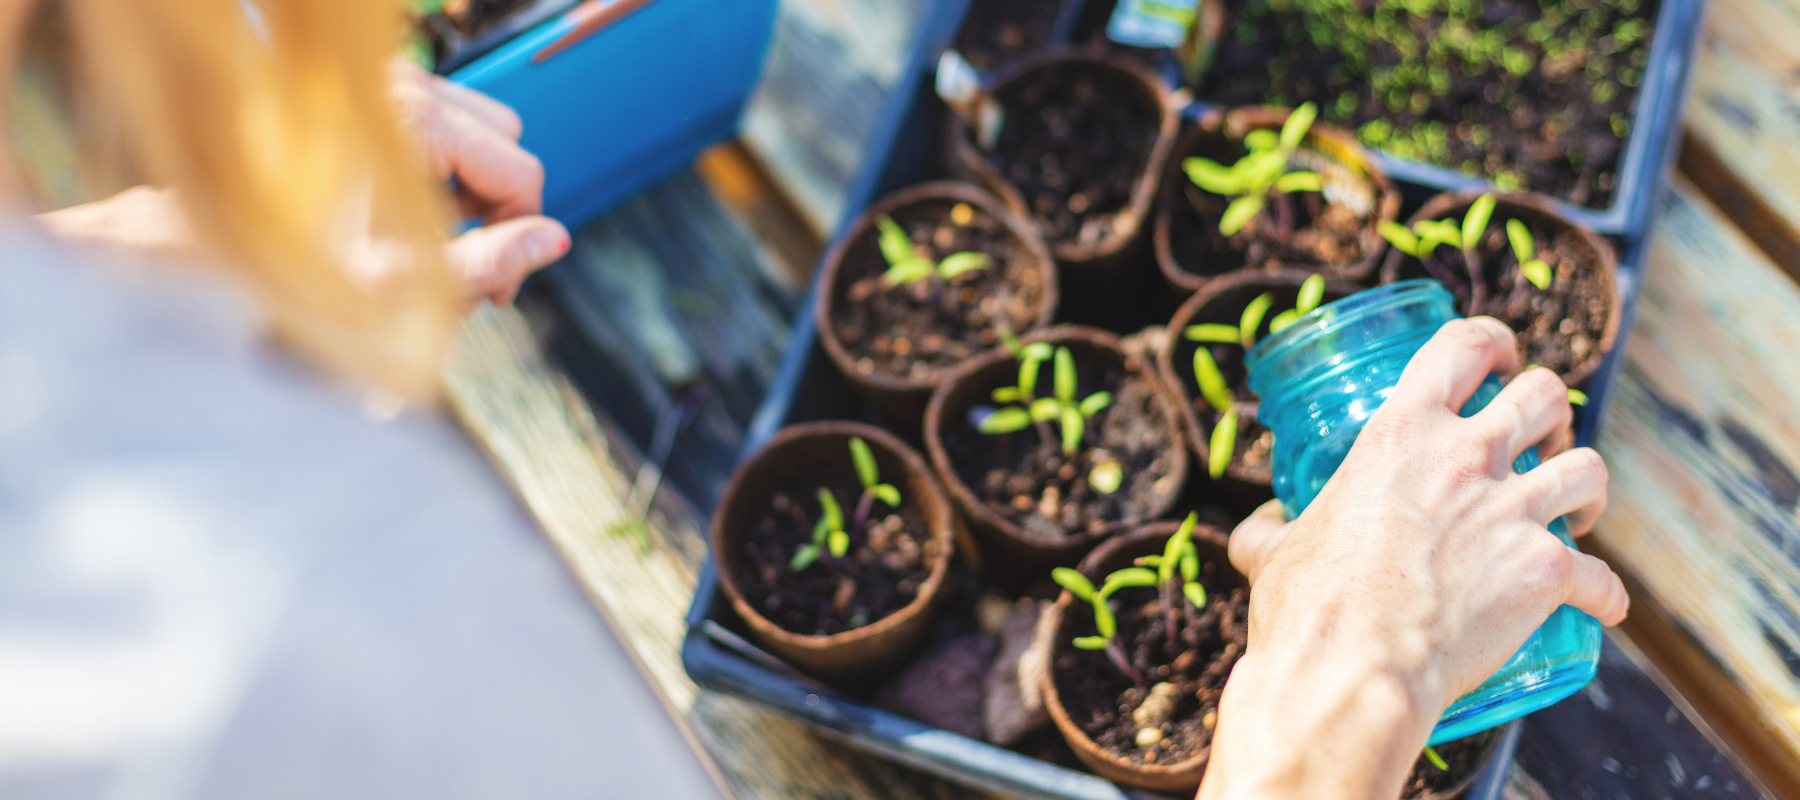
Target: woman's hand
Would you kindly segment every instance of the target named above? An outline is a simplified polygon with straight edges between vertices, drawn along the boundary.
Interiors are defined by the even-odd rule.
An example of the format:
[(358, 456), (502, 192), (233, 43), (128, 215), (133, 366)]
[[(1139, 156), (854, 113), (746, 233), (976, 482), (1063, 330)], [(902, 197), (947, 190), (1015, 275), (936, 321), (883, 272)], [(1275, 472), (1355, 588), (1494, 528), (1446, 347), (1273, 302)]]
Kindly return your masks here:
[(409, 61), (395, 61), (390, 71), (391, 91), (403, 125), (416, 139), (434, 179), (455, 181), (458, 206), (464, 216), (481, 219), (487, 225), (464, 233), (451, 242), (448, 254), (472, 298), (491, 297), (496, 304), (510, 303), (526, 276), (562, 256), (570, 247), (570, 235), (559, 222), (540, 215), (545, 172), (539, 160), (517, 145), (524, 126), (516, 113), (498, 101), (429, 73)]
[[(559, 222), (540, 215), (544, 174), (540, 161), (518, 145), (523, 123), (510, 108), (486, 96), (430, 74), (410, 62), (395, 62), (390, 72), (391, 92), (403, 126), (415, 139), (434, 179), (455, 182), (457, 203), (461, 213), (487, 223), (453, 239), (446, 256), (463, 281), (465, 295), (472, 301), (488, 297), (498, 304), (510, 303), (526, 276), (561, 257), (570, 247), (570, 234)], [(198, 256), (180, 199), (171, 191), (139, 186), (106, 199), (36, 216), (43, 228), (66, 240), (156, 257), (190, 259)], [(385, 264), (352, 266), (379, 272)]]
[(1479, 318), (1449, 322), (1414, 356), (1389, 400), (1372, 416), (1340, 469), (1296, 521), (1284, 524), (1278, 504), (1269, 504), (1239, 526), (1230, 543), (1231, 561), (1253, 581), (1248, 648), (1224, 691), (1210, 766), (1200, 797), (1394, 797), (1442, 709), (1497, 670), (1557, 606), (1567, 603), (1612, 626), (1624, 618), (1629, 603), (1621, 583), (1604, 562), (1567, 547), (1546, 529), (1549, 521), (1566, 514), (1572, 533), (1585, 534), (1605, 507), (1606, 467), (1591, 448), (1564, 451), (1525, 475), (1512, 473), (1513, 459), (1537, 442), (1559, 441), (1572, 418), (1565, 385), (1549, 370), (1533, 369), (1516, 376), (1487, 408), (1466, 420), (1457, 413), (1488, 373), (1511, 373), (1517, 366), (1513, 334), (1495, 319)]

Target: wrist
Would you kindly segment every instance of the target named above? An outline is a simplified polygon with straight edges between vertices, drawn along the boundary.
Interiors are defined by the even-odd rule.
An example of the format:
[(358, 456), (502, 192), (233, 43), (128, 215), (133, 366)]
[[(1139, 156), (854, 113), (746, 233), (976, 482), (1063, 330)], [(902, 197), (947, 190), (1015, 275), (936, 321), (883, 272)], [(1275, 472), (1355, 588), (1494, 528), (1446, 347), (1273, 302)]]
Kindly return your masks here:
[[(1404, 644), (1392, 647), (1393, 638), (1350, 634), (1325, 626), (1318, 637), (1299, 634), (1253, 638), (1249, 651), (1236, 665), (1222, 696), (1210, 767), (1200, 795), (1205, 800), (1229, 798), (1393, 797), (1440, 713), (1437, 688), (1424, 659), (1413, 656)], [(1378, 641), (1383, 647), (1353, 646)]]

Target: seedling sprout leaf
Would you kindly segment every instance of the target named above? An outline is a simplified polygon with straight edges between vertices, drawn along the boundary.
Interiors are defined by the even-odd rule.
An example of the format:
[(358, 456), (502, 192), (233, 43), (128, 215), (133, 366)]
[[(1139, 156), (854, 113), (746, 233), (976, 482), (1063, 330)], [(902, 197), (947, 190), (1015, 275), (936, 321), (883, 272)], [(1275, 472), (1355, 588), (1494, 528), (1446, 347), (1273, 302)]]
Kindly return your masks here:
[(1527, 226), (1520, 219), (1509, 219), (1505, 227), (1512, 248), (1518, 261), (1523, 263), (1533, 260), (1535, 256), (1534, 240)]
[(1254, 299), (1246, 306), (1241, 315), (1239, 328), (1240, 342), (1247, 350), (1255, 344), (1256, 333), (1274, 300), (1273, 293), (1265, 292)]
[(1085, 424), (1083, 416), (1077, 409), (1063, 405), (1060, 409), (1062, 452), (1066, 454), (1076, 454), (1084, 434)]
[(1279, 332), (1292, 324), (1298, 319), (1298, 314), (1296, 309), (1289, 309), (1278, 314), (1271, 320), (1270, 327), (1271, 333)]
[(1422, 257), (1420, 250), (1420, 239), (1413, 231), (1396, 222), (1384, 220), (1378, 226), (1379, 233), (1394, 246), (1404, 253), (1418, 257)]
[(1072, 593), (1075, 597), (1085, 602), (1092, 602), (1096, 592), (1095, 588), (1089, 579), (1077, 570), (1065, 567), (1057, 567), (1052, 572), (1052, 580)]
[(1234, 200), (1223, 215), (1220, 224), (1220, 232), (1227, 236), (1235, 235), (1253, 218), (1263, 209), (1264, 199), (1262, 195), (1245, 195)]
[(872, 452), (862, 437), (854, 436), (850, 438), (849, 446), (854, 466), (860, 482), (865, 489), (873, 487), (879, 482), (879, 472)]
[(804, 570), (817, 560), (819, 553), (819, 548), (811, 544), (805, 544), (798, 549), (790, 562), (790, 571), (799, 572)]
[(937, 270), (940, 277), (948, 280), (970, 271), (987, 269), (992, 261), (987, 254), (966, 251), (950, 254), (938, 266)]
[(981, 421), (977, 427), (981, 433), (992, 435), (1016, 432), (1032, 425), (1031, 415), (1024, 408), (1010, 407), (998, 410), (989, 415)]
[(1541, 260), (1534, 259), (1520, 264), (1520, 271), (1526, 279), (1540, 290), (1548, 290), (1553, 280), (1553, 272), (1549, 265)]
[(1194, 358), (1194, 372), (1203, 399), (1217, 411), (1222, 413), (1231, 410), (1234, 405), (1234, 399), (1224, 378), (1207, 347), (1201, 347), (1196, 350)]
[(881, 215), (876, 221), (878, 232), (878, 246), (884, 258), (892, 268), (915, 258), (913, 243), (903, 228), (896, 223), (889, 215)]
[(1191, 604), (1199, 609), (1204, 609), (1206, 605), (1206, 593), (1204, 587), (1200, 584), (1189, 579), (1189, 581), (1183, 584), (1183, 593)]
[(1437, 769), (1441, 771), (1448, 771), (1449, 767), (1446, 761), (1436, 751), (1433, 747), (1427, 746), (1424, 750), (1424, 754), (1427, 760)]
[(1106, 648), (1109, 640), (1107, 637), (1097, 636), (1090, 636), (1086, 637), (1078, 637), (1071, 642), (1076, 648), (1084, 650), (1101, 650)]
[(901, 285), (929, 278), (933, 271), (933, 266), (929, 260), (920, 258), (909, 258), (898, 262), (893, 263), (883, 276), (884, 280), (891, 285)]
[(1111, 399), (1110, 393), (1104, 391), (1093, 394), (1081, 401), (1078, 410), (1082, 416), (1090, 418), (1110, 405)]
[(1209, 462), (1209, 475), (1216, 480), (1223, 476), (1234, 455), (1238, 424), (1238, 411), (1234, 408), (1225, 413), (1213, 430), (1210, 443)]
[(1233, 326), (1215, 323), (1206, 323), (1188, 326), (1185, 330), (1186, 338), (1193, 341), (1229, 344), (1238, 344), (1240, 341), (1239, 330)]
[(1180, 567), (1184, 580), (1191, 583), (1197, 579), (1199, 571), (1198, 557), (1194, 547), (1190, 545), (1182, 555)]
[(881, 484), (872, 488), (875, 497), (890, 507), (898, 507), (901, 501), (901, 496), (897, 487), (890, 484)]
[(819, 488), (818, 496), (823, 514), (822, 521), (826, 523), (829, 530), (838, 531), (843, 529), (843, 517), (841, 509), (833, 493), (829, 489)]
[(1096, 595), (1098, 599), (1094, 605), (1096, 626), (1102, 638), (1109, 641), (1116, 633), (1116, 619), (1106, 603), (1103, 595)]
[(1103, 495), (1109, 495), (1116, 492), (1122, 484), (1122, 468), (1118, 461), (1105, 461), (1095, 466), (1089, 473), (1089, 484), (1096, 491)]
[(1000, 403), (1007, 403), (1016, 402), (1022, 399), (1018, 387), (1014, 386), (996, 388), (992, 393), (991, 396), (994, 401)]
[(1484, 194), (1472, 203), (1463, 220), (1460, 248), (1465, 249), (1472, 249), (1478, 246), (1480, 238), (1486, 229), (1496, 206), (1496, 200), (1492, 194)]
[(1576, 405), (1585, 406), (1588, 402), (1588, 397), (1584, 392), (1574, 389), (1568, 389), (1569, 400), (1572, 405)]
[(1031, 420), (1035, 422), (1047, 422), (1059, 417), (1062, 406), (1058, 401), (1052, 398), (1039, 398), (1030, 405), (1029, 410)]
[(1046, 342), (1036, 342), (1029, 345), (1024, 346), (1023, 351), (1025, 358), (1040, 362), (1051, 359), (1053, 351), (1053, 346)]
[(1244, 183), (1241, 177), (1231, 169), (1205, 158), (1191, 157), (1183, 160), (1182, 165), (1184, 172), (1195, 185), (1206, 191), (1221, 195), (1235, 195), (1243, 193)]
[(1197, 514), (1191, 512), (1175, 533), (1167, 540), (1163, 554), (1159, 560), (1158, 571), (1160, 581), (1167, 581), (1173, 578), (1182, 556), (1191, 540), (1192, 533), (1197, 523)]
[(828, 540), (829, 549), (833, 557), (838, 558), (842, 558), (846, 554), (848, 547), (848, 535), (843, 531), (839, 530), (830, 532)]
[(1072, 355), (1067, 347), (1058, 347), (1055, 353), (1053, 374), (1054, 384), (1054, 395), (1059, 402), (1065, 405), (1072, 405), (1075, 401), (1075, 395), (1077, 388), (1077, 375)]
[(1325, 287), (1325, 279), (1319, 275), (1312, 275), (1303, 282), (1299, 290), (1295, 312), (1296, 316), (1303, 316), (1318, 308), (1323, 299)]
[(1460, 230), (1450, 221), (1421, 221), (1414, 224), (1414, 230), (1420, 237), (1419, 247), (1415, 255), (1421, 259), (1427, 258), (1438, 245), (1445, 244), (1461, 249), (1463, 244)]
[(1278, 149), (1281, 143), (1280, 137), (1273, 131), (1265, 129), (1258, 129), (1247, 134), (1244, 140), (1246, 146), (1253, 151), (1270, 151)]
[(1319, 192), (1323, 190), (1323, 179), (1319, 174), (1311, 172), (1293, 172), (1282, 175), (1275, 180), (1275, 189), (1281, 193), (1304, 192)]
[(1119, 589), (1130, 587), (1155, 587), (1158, 581), (1158, 577), (1156, 573), (1148, 569), (1140, 567), (1128, 567), (1115, 572), (1107, 576), (1101, 589), (1098, 594), (1102, 597), (1108, 597)]
[(1293, 151), (1299, 147), (1311, 125), (1316, 119), (1318, 112), (1317, 105), (1309, 101), (1293, 111), (1284, 123), (1280, 135), (1280, 144), (1283, 149)]

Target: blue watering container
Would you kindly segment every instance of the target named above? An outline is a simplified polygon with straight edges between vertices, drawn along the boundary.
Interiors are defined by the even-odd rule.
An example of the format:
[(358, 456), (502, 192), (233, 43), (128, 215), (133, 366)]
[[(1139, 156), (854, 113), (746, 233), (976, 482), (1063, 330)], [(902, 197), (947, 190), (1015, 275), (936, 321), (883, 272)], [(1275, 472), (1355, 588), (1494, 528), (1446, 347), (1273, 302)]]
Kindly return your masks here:
[(734, 135), (740, 112), (758, 76), (775, 17), (776, 0), (587, 0), (521, 33), (449, 74), (450, 78), (514, 107), (524, 121), (523, 146), (542, 161), (546, 170), (545, 212), (573, 229), (581, 227), (688, 164), (704, 147)]

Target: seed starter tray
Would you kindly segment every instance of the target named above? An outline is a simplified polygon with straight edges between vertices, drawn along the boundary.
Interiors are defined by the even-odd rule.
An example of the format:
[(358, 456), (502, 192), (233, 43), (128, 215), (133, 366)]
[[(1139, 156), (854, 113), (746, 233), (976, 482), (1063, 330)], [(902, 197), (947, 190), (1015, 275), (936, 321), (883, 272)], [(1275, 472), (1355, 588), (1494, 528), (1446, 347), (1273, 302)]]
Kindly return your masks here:
[[(756, 702), (806, 723), (824, 735), (860, 749), (975, 788), (1022, 797), (1064, 800), (1151, 800), (1165, 796), (1120, 787), (1088, 772), (1059, 765), (930, 726), (876, 707), (868, 698), (847, 695), (804, 676), (750, 642), (744, 625), (719, 591), (715, 563), (709, 558), (699, 579), (682, 648), (683, 668), (699, 685)], [(1634, 315), (1648, 243), (1647, 229), (1663, 198), (1663, 181), (1671, 158), (1701, 0), (1661, 0), (1651, 60), (1621, 171), (1621, 188), (1613, 207), (1602, 212), (1564, 208), (1578, 221), (1604, 233), (1619, 251), (1618, 288), (1625, 299), (1618, 343), (1586, 387), (1590, 404), (1576, 409), (1577, 443), (1592, 444), (1604, 415)], [(839, 238), (862, 210), (884, 195), (923, 181), (947, 177), (942, 149), (947, 110), (934, 93), (936, 60), (953, 40), (971, 0), (935, 0), (925, 12), (903, 72), (898, 77), (868, 145), (863, 166), (847, 195)], [(839, 373), (819, 345), (812, 307), (820, 290), (816, 279), (796, 317), (791, 339), (766, 396), (749, 427), (742, 457), (754, 452), (782, 426), (817, 419), (879, 420)], [(1483, 182), (1440, 168), (1384, 157), (1382, 163), (1406, 197), (1401, 219), (1437, 192), (1479, 187)], [(1498, 800), (1521, 728), (1517, 720), (1505, 727), (1495, 755), (1478, 773), (1466, 796), (1470, 800)], [(1067, 44), (1085, 0), (1066, 0), (1051, 45)], [(936, 630), (939, 640), (959, 632), (958, 623), (945, 619)], [(1182, 113), (1193, 121), (1209, 106), (1195, 102)], [(1146, 318), (1144, 325), (1167, 323)]]

